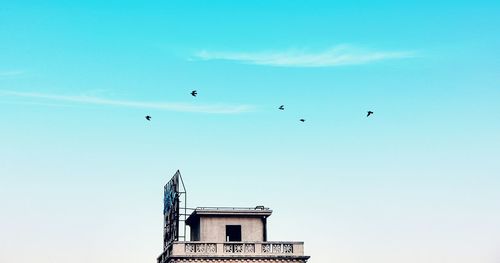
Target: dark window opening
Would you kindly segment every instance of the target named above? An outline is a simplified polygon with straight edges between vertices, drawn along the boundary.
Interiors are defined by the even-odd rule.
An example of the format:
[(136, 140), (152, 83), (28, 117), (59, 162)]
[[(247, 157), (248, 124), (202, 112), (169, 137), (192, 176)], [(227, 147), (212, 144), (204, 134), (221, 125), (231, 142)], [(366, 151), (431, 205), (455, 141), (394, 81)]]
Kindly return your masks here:
[(226, 225), (226, 241), (242, 241), (241, 238), (241, 225)]

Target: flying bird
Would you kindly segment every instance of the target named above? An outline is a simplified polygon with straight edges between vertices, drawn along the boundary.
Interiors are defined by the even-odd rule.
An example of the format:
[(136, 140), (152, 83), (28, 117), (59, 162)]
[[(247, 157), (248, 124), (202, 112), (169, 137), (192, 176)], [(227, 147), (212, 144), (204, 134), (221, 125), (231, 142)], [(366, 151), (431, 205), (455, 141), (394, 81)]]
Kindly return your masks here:
[(282, 105), (277, 109), (281, 110), (284, 110), (284, 105)]
[(195, 90), (194, 89), (191, 93), (192, 96), (195, 97), (197, 96), (197, 91)]
[(298, 121), (305, 122), (305, 119), (301, 119)]
[(147, 116), (144, 117), (149, 121), (151, 120), (151, 116), (147, 115)]
[(367, 117), (368, 117), (374, 113), (373, 111), (367, 111)]

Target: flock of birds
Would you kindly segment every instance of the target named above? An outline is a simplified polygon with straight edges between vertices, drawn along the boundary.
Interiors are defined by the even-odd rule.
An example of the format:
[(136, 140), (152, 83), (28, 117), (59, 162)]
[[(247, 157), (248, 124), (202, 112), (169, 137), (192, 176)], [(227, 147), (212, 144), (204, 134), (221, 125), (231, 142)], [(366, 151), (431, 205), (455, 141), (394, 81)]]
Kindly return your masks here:
[[(194, 97), (196, 97), (198, 93), (197, 90), (193, 90), (190, 94)], [(367, 113), (366, 118), (375, 113), (372, 111), (367, 111)], [(283, 105), (281, 105), (277, 108), (280, 110), (285, 110), (285, 106)], [(152, 117), (148, 115), (145, 117), (147, 121), (151, 121)], [(305, 122), (306, 120), (302, 118), (298, 120), (301, 122)]]

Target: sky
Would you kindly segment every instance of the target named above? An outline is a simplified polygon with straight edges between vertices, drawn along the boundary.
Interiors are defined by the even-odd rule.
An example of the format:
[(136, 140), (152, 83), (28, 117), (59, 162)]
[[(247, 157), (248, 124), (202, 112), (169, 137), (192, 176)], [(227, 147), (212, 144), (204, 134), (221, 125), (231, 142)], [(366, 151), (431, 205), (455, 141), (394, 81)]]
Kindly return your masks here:
[[(188, 192), (188, 206), (269, 206), (274, 212), (269, 221), (269, 239), (303, 241), (311, 263), (472, 263), (500, 263), (500, 33), (500, 1), (153, 1), (2, 1), (0, 14), (0, 263), (118, 262), (153, 262), (162, 251), (162, 187), (179, 168)], [(188, 94), (197, 89), (197, 98)], [(375, 113), (366, 118), (368, 109)]]

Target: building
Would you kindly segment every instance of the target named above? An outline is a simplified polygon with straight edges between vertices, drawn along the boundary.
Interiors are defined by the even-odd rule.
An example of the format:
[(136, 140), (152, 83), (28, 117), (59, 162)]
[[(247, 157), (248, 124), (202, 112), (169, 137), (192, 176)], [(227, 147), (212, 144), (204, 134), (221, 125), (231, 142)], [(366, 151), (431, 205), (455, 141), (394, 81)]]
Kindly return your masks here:
[(304, 255), (304, 243), (289, 241), (267, 241), (267, 220), (273, 211), (260, 205), (254, 208), (244, 208), (198, 207), (190, 214), (185, 223), (190, 227), (190, 241), (172, 241), (165, 247), (165, 251), (158, 257), (158, 263), (181, 263), (194, 262), (203, 263), (207, 262), (232, 263), (268, 262), (279, 263), (305, 263), (309, 257)]

